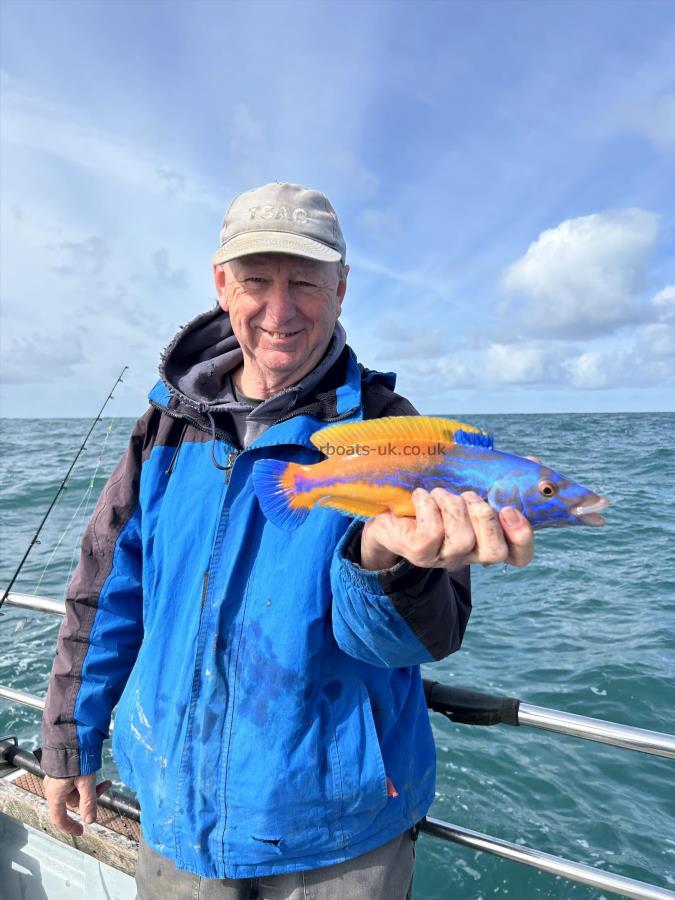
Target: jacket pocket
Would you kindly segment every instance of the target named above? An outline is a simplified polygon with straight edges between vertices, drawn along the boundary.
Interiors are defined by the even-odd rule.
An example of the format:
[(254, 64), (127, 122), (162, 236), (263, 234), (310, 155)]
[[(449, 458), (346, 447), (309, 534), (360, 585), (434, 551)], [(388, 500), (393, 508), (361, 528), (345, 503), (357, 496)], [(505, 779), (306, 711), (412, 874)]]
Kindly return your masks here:
[(333, 776), (342, 810), (343, 825), (346, 831), (356, 832), (365, 829), (388, 800), (385, 768), (368, 692), (363, 682), (354, 676), (348, 676), (338, 694), (338, 682), (330, 682), (325, 689), (330, 698), (332, 692), (331, 708), (335, 740), (331, 749)]
[[(297, 716), (303, 705), (285, 695), (279, 696), (274, 723), (286, 726), (283, 730), (274, 729), (270, 722), (254, 731), (253, 720), (240, 709), (228, 794), (228, 821), (237, 827), (231, 848), (243, 859), (259, 862), (273, 860), (286, 853), (320, 853), (333, 850), (367, 829), (386, 805), (388, 800), (385, 770), (368, 693), (363, 683), (350, 672), (332, 678), (318, 691), (308, 717), (287, 731), (294, 712)], [(265, 746), (266, 754), (251, 753), (250, 747)]]

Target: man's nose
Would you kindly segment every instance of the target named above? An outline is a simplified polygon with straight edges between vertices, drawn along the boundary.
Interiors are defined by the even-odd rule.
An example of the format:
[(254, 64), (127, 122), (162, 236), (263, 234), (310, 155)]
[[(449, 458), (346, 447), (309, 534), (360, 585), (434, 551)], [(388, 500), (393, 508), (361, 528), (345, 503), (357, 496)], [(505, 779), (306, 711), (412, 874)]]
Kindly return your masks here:
[(269, 318), (278, 324), (282, 324), (291, 320), (295, 314), (295, 305), (293, 301), (288, 281), (285, 279), (274, 282), (269, 288), (266, 299), (266, 311)]

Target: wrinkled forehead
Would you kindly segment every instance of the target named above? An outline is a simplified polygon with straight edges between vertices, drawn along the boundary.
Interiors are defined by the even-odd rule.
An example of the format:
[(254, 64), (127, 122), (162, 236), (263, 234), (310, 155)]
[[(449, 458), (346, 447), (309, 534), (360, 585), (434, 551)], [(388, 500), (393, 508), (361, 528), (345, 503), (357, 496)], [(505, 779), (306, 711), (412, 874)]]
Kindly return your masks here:
[(281, 253), (258, 253), (235, 258), (229, 262), (235, 272), (241, 271), (269, 269), (278, 270), (284, 266), (294, 271), (313, 272), (326, 272), (334, 269), (336, 264), (328, 262), (315, 260), (300, 256)]

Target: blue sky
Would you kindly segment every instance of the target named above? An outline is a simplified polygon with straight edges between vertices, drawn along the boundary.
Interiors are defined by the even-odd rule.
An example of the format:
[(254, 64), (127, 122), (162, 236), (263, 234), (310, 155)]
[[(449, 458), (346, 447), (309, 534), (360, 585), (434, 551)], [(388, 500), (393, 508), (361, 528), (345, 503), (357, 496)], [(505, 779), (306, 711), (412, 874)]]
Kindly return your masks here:
[(223, 213), (233, 194), (271, 180), (301, 182), (327, 192), (343, 224), (352, 272), (343, 317), (351, 343), (365, 365), (399, 371), (399, 387), (422, 411), (450, 413), (675, 410), (675, 5), (671, 3), (351, 2), (40, 2), (3, 0), (0, 145), (2, 416), (92, 415), (124, 364), (132, 368), (113, 408), (117, 414), (139, 415), (156, 376), (159, 353), (178, 327), (215, 302), (209, 266)]

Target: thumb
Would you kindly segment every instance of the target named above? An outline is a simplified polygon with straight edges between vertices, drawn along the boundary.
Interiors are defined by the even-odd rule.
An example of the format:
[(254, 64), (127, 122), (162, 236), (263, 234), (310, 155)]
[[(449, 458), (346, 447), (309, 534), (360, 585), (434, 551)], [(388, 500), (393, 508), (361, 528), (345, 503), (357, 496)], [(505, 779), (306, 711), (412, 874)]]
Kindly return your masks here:
[(96, 786), (95, 775), (82, 776), (75, 782), (80, 795), (79, 811), (83, 822), (88, 825), (96, 820)]
[(112, 781), (107, 780), (102, 782), (96, 786), (96, 794), (98, 798), (110, 788), (112, 787)]

